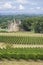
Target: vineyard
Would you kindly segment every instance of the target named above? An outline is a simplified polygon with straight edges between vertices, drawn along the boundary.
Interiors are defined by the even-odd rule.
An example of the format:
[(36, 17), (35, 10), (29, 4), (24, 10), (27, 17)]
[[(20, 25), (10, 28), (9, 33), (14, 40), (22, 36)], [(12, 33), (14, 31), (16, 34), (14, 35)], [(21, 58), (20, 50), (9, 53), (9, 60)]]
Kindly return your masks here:
[[(3, 43), (6, 44), (6, 47), (2, 48), (2, 47), (0, 47), (0, 59), (3, 59), (3, 58), (11, 60), (11, 59), (25, 59), (28, 60), (28, 59), (37, 60), (37, 59), (43, 60), (43, 47), (41, 46), (41, 48), (40, 47), (37, 47), (37, 45), (43, 45), (43, 36), (16, 36), (16, 35), (12, 35), (10, 36), (10, 35), (8, 35), (8, 32), (7, 35), (0, 35), (0, 43)], [(36, 47), (33, 46), (32, 48), (32, 45), (36, 45)], [(15, 47), (16, 44), (18, 47)], [(31, 45), (31, 47), (28, 46), (28, 45)], [(22, 47), (22, 45), (24, 45), (24, 47)], [(14, 45), (14, 47), (12, 47)], [(18, 45), (20, 45), (19, 47)], [(26, 47), (27, 44), (27, 47)], [(21, 46), (21, 47), (20, 47)], [(15, 48), (14, 48), (15, 47)]]
[(26, 60), (30, 59), (37, 60), (38, 59), (43, 60), (43, 48), (9, 48), (3, 49), (5, 48), (1, 49), (0, 47), (0, 59), (4, 58), (9, 59), (26, 59)]
[(43, 44), (43, 37), (39, 37), (29, 36), (0, 36), (0, 42), (8, 43), (17, 44)]

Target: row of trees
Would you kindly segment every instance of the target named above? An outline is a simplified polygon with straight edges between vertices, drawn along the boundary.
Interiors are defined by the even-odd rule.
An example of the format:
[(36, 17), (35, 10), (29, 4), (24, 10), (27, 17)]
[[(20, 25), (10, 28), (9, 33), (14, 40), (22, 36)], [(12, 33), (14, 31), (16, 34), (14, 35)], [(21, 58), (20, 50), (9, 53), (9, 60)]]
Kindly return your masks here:
[(29, 17), (23, 20), (22, 21), (21, 27), (26, 31), (33, 31), (37, 33), (43, 33), (43, 17)]

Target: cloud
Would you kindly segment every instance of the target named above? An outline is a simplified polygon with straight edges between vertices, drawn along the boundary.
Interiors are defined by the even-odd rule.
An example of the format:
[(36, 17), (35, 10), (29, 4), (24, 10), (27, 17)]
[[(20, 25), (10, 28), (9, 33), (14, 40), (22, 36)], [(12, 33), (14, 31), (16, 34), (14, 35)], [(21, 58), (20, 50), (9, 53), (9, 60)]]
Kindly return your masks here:
[(36, 7), (37, 10), (40, 10), (42, 8), (40, 7)]
[(33, 5), (37, 5), (39, 3), (28, 0), (16, 0), (13, 2), (21, 4), (27, 4), (30, 5), (28, 4)]
[(34, 8), (30, 8), (30, 10), (34, 10)]
[(43, 10), (43, 7), (36, 7), (37, 10)]
[(1, 10), (6, 9), (15, 9), (16, 7), (17, 6), (13, 6), (11, 3), (12, 2), (6, 2), (4, 3), (0, 6), (0, 10), (3, 9)]
[(35, 14), (36, 10), (34, 7), (33, 7), (28, 10), (32, 13), (33, 11)]
[(24, 10), (25, 9), (24, 6), (20, 4), (19, 6), (19, 10)]
[(12, 8), (12, 5), (9, 3), (5, 3), (3, 6), (3, 8)]
[(16, 9), (16, 6), (12, 6), (12, 9)]
[(41, 9), (42, 11), (43, 9), (43, 8)]
[(2, 9), (1, 5), (0, 8), (1, 9)]
[(25, 4), (29, 2), (26, 0), (16, 0), (17, 3)]
[(33, 5), (37, 5), (38, 4), (34, 2), (33, 4), (32, 2), (29, 4)]
[(38, 10), (42, 10), (42, 8), (40, 7), (32, 7), (34, 8), (30, 8), (30, 10), (37, 11)]
[(43, 7), (33, 7), (28, 9), (31, 11), (43, 11)]
[(40, 0), (41, 1), (37, 0), (38, 1), (32, 0), (0, 0), (0, 11), (9, 11), (7, 12), (11, 11), (12, 13), (12, 11), (20, 13), (21, 12), (28, 13), (28, 12), (32, 13), (37, 12), (38, 13), (39, 12), (43, 12), (43, 2)]

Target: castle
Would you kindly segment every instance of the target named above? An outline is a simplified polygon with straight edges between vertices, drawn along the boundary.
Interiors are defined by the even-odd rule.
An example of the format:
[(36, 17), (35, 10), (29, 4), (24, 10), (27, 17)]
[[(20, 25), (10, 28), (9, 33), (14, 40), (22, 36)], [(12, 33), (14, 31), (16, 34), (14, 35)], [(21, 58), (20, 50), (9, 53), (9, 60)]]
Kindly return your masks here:
[(8, 31), (20, 31), (20, 29), (21, 21), (19, 20), (14, 20), (16, 19), (9, 21), (8, 26)]

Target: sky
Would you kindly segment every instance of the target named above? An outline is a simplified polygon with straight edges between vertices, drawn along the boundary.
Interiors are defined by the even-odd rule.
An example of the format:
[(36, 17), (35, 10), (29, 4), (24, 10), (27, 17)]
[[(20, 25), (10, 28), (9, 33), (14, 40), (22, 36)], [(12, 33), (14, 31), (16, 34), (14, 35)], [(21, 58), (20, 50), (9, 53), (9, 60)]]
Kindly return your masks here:
[(15, 14), (43, 14), (43, 0), (0, 0), (0, 14), (12, 14), (10, 13)]

